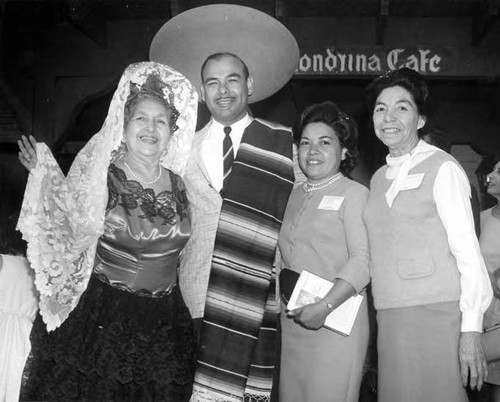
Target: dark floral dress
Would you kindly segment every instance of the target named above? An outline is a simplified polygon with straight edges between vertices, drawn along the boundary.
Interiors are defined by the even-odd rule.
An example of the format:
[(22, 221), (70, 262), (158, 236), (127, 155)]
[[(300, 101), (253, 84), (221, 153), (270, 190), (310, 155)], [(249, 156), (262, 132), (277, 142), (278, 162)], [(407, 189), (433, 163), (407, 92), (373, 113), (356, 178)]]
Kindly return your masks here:
[(48, 334), (40, 315), (35, 322), (31, 337), (32, 352), (25, 370), (21, 400), (45, 400), (56, 401), (79, 400), (140, 401), (188, 401), (191, 395), (195, 363), (196, 340), (190, 315), (178, 287), (163, 283), (177, 267), (179, 255), (191, 232), (184, 186), (179, 177), (170, 172), (172, 189), (158, 194), (135, 181), (128, 180), (122, 170), (111, 163), (108, 178), (109, 197), (106, 217), (105, 232), (98, 242), (95, 268), (87, 289), (76, 308), (62, 326)]

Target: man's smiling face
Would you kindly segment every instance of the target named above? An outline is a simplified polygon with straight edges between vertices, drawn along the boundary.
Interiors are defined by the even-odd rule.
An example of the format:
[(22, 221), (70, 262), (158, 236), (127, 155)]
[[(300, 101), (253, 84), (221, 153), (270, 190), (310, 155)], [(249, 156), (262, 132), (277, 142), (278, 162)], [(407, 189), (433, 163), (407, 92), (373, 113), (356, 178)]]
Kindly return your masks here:
[(223, 57), (208, 60), (202, 72), (202, 98), (205, 102), (214, 119), (220, 123), (226, 125), (230, 125), (240, 120), (247, 113), (248, 97), (252, 93), (253, 87), (253, 81), (251, 77), (246, 77), (245, 70), (242, 62), (238, 59), (229, 55), (221, 56)]

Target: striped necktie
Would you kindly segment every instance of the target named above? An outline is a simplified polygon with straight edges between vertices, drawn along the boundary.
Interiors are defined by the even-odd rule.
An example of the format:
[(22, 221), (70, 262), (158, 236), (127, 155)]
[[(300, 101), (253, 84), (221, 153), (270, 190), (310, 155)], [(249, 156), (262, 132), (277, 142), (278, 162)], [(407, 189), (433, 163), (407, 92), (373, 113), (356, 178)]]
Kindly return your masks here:
[(233, 144), (230, 136), (231, 128), (229, 125), (224, 128), (225, 137), (223, 141), (223, 188), (225, 187), (227, 182), (227, 178), (231, 171), (234, 158)]

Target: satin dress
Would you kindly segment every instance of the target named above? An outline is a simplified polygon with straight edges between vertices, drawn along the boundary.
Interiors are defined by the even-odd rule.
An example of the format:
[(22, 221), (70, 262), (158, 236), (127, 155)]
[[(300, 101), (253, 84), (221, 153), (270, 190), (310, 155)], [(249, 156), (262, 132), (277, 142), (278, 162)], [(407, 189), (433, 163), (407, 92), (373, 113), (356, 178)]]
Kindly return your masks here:
[(87, 289), (76, 308), (59, 328), (48, 334), (39, 316), (32, 335), (33, 355), (28, 364), (25, 375), (28, 379), (23, 388), (23, 399), (66, 400), (153, 400), (188, 401), (191, 394), (194, 371), (196, 340), (191, 317), (176, 283), (176, 272), (180, 254), (190, 235), (190, 222), (187, 210), (188, 206), (182, 179), (165, 169), (172, 182), (172, 189), (157, 193), (133, 180), (128, 180), (123, 170), (111, 163), (108, 176), (109, 197), (103, 234), (98, 241), (94, 270)]

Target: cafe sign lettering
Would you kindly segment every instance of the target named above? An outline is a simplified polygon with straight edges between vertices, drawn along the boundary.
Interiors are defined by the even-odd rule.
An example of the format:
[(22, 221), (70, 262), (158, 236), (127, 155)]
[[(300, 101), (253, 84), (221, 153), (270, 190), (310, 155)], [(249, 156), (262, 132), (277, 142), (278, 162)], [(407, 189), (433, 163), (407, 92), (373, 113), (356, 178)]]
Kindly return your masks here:
[(327, 48), (323, 51), (311, 52), (302, 52), (295, 75), (375, 75), (403, 67), (407, 67), (426, 75), (442, 74), (446, 68), (446, 64), (450, 62), (446, 51), (437, 51), (426, 47), (398, 48), (371, 50), (363, 50), (359, 49), (347, 51), (334, 48)]

